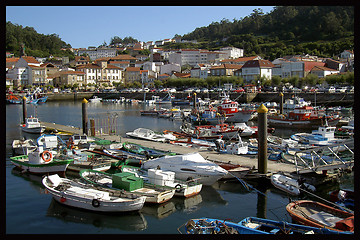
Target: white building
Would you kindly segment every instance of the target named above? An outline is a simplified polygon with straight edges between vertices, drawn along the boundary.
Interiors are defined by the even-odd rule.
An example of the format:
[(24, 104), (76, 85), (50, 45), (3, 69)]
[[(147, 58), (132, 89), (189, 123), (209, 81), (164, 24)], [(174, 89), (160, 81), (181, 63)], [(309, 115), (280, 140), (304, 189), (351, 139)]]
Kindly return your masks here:
[(225, 59), (233, 59), (243, 57), (244, 51), (245, 50), (233, 47), (223, 47), (225, 48), (220, 48), (219, 52), (223, 53), (224, 54), (223, 57)]
[(191, 70), (191, 77), (194, 78), (206, 79), (210, 74), (210, 66), (203, 64), (198, 64), (193, 68)]
[(250, 82), (256, 79), (260, 76), (260, 77), (264, 77), (267, 79), (271, 79), (272, 73), (272, 69), (274, 66), (270, 61), (266, 60), (250, 60), (245, 63), (242, 67), (242, 74), (244, 81), (249, 82)]
[(84, 54), (87, 54), (90, 58), (92, 60), (105, 57), (115, 57), (117, 52), (116, 48), (110, 48), (102, 47), (100, 48), (90, 47), (87, 49), (79, 49), (78, 52), (78, 56), (80, 56)]
[(179, 64), (173, 63), (171, 64), (167, 64), (160, 66), (160, 75), (165, 74), (171, 75), (174, 72), (181, 72), (181, 66)]
[(208, 64), (213, 63), (211, 64), (217, 63), (224, 58), (222, 57), (223, 53), (217, 52), (213, 52), (205, 50), (193, 49), (182, 49), (178, 51), (169, 55), (169, 62), (172, 63), (179, 64), (180, 66), (187, 65), (194, 66), (197, 64)]

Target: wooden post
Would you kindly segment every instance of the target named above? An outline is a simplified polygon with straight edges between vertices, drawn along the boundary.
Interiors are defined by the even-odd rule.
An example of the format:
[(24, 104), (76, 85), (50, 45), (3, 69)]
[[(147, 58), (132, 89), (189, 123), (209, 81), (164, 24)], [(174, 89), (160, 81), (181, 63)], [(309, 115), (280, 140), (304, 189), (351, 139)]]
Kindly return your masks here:
[(91, 136), (95, 136), (95, 120), (94, 119), (90, 119), (90, 130)]
[(266, 174), (267, 172), (267, 114), (268, 110), (262, 103), (258, 109), (257, 108), (258, 116), (258, 170), (260, 174)]
[(84, 98), (82, 102), (82, 120), (83, 134), (87, 134), (88, 132), (88, 124), (87, 109), (87, 105), (88, 101)]
[(193, 101), (193, 106), (195, 110), (197, 108), (196, 104), (198, 104), (196, 102), (197, 98), (196, 100), (196, 95), (197, 95), (195, 91), (193, 97), (194, 98)]
[(25, 124), (26, 122), (27, 113), (26, 102), (27, 99), (24, 95), (22, 104), (23, 110), (23, 122), (21, 123)]
[(281, 91), (279, 95), (280, 97), (280, 114), (283, 114), (283, 107), (284, 99), (284, 95)]

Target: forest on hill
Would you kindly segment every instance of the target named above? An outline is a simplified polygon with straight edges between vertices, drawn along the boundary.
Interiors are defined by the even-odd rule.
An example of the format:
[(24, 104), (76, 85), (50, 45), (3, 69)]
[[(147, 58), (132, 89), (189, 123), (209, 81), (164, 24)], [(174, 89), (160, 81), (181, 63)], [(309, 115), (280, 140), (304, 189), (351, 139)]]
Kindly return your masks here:
[(247, 56), (259, 55), (266, 59), (272, 60), (285, 55), (305, 54), (316, 55), (320, 57), (332, 57), (337, 55), (344, 50), (354, 48), (354, 6), (277, 6), (269, 13), (265, 15), (260, 8), (254, 9), (250, 15), (243, 18), (230, 20), (224, 18), (219, 22), (212, 22), (209, 26), (197, 28), (192, 32), (181, 36), (183, 40), (197, 40), (197, 44), (189, 43), (174, 43), (166, 45), (169, 48), (199, 48), (211, 50), (217, 50), (222, 47), (231, 46), (244, 49), (244, 55)]
[(71, 59), (74, 59), (74, 54), (69, 50), (60, 50), (63, 48), (69, 48), (72, 46), (61, 40), (61, 38), (56, 34), (45, 35), (39, 33), (32, 27), (23, 27), (22, 25), (14, 24), (9, 21), (6, 24), (6, 34), (5, 47), (6, 51), (13, 53), (17, 58), (20, 54), (21, 44), (24, 44), (26, 54), (30, 56), (39, 57), (48, 57), (51, 55), (59, 57), (67, 56)]

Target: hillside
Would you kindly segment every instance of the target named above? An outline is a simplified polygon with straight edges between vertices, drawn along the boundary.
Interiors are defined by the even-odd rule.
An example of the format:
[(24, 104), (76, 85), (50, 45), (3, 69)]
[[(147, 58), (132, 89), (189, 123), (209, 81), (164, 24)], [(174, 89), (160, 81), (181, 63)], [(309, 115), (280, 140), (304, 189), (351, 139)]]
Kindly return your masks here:
[(20, 46), (23, 42), (25, 45), (25, 51), (27, 55), (39, 57), (47, 57), (50, 55), (61, 57), (62, 56), (68, 56), (73, 59), (73, 53), (69, 51), (62, 51), (61, 48), (67, 48), (72, 46), (61, 40), (57, 34), (46, 35), (37, 33), (35, 29), (27, 26), (25, 27), (14, 24), (8, 21), (6, 24), (6, 41), (5, 48), (6, 50), (15, 54), (15, 56), (19, 56), (20, 52)]
[[(228, 19), (223, 19), (219, 22), (213, 22), (209, 25), (205, 27), (196, 28), (193, 32), (183, 35), (181, 39), (188, 40), (197, 40), (198, 44), (187, 43), (182, 46), (186, 47), (203, 48), (211, 50), (215, 50), (225, 46), (232, 46), (244, 49), (245, 56), (256, 55), (260, 55), (267, 59), (272, 60), (280, 56), (306, 53), (320, 56), (321, 57), (331, 57), (338, 54), (344, 50), (354, 48), (354, 6), (280, 6), (274, 8), (270, 13), (264, 14), (260, 8), (254, 9), (252, 14), (238, 20), (229, 21)], [(167, 46), (173, 48), (182, 47), (180, 43)]]

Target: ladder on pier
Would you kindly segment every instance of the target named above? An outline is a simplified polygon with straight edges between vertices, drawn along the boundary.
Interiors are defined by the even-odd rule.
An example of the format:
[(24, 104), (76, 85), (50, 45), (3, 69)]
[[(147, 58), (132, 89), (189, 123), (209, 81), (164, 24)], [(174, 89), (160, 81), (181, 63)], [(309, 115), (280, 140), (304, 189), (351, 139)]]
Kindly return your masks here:
[[(352, 139), (340, 144), (336, 144), (325, 146), (308, 149), (296, 152), (294, 160), (297, 174), (301, 174), (326, 170), (343, 169), (348, 169), (353, 167), (354, 163), (354, 153), (349, 146), (353, 146), (354, 140)], [(344, 157), (340, 155), (344, 155), (344, 151), (348, 156)]]

